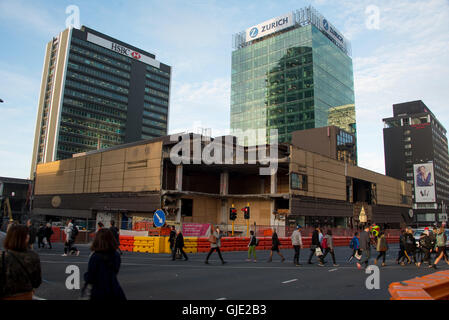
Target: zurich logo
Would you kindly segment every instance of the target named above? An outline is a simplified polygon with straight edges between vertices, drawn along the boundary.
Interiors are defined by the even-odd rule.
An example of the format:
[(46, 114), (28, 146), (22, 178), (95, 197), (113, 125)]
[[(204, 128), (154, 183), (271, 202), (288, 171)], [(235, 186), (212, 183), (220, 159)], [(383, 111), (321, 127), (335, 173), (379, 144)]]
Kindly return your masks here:
[(327, 29), (328, 31), (329, 27), (328, 23), (326, 19), (324, 19), (323, 22), (323, 27), (324, 27), (326, 31)]
[(258, 29), (259, 28), (255, 27), (251, 29), (249, 33), (249, 34), (251, 38), (255, 38), (258, 34)]

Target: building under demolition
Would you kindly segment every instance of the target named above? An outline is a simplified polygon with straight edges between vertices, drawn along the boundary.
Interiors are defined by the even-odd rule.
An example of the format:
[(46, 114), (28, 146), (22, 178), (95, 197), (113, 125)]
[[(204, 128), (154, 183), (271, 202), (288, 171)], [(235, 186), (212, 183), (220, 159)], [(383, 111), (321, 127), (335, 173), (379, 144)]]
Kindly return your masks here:
[[(36, 173), (33, 213), (50, 219), (70, 217), (92, 219), (101, 216), (104, 222), (111, 219), (120, 221), (122, 226), (131, 221), (151, 220), (155, 210), (162, 208), (167, 213), (167, 223), (208, 223), (224, 225), (230, 224), (228, 212), (233, 204), (238, 210), (237, 225), (246, 225), (240, 209), (249, 205), (251, 209), (250, 224), (278, 226), (300, 224), (304, 226), (319, 225), (334, 227), (357, 227), (361, 219), (396, 228), (411, 221), (408, 213), (411, 208), (411, 185), (403, 181), (382, 175), (324, 155), (302, 149), (293, 144), (265, 145), (246, 147), (236, 145), (236, 138), (231, 136), (212, 138), (194, 134), (185, 134), (181, 136), (169, 136), (127, 144), (76, 155), (72, 158), (38, 165)], [(366, 217), (360, 217), (363, 206)]]

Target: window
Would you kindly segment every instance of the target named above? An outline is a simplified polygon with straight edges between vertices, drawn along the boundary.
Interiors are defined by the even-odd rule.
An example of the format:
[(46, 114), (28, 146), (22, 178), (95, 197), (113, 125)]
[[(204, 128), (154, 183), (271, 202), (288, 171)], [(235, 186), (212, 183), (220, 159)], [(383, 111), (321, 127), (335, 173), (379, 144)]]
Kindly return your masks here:
[(189, 217), (193, 216), (193, 199), (181, 199), (181, 216), (185, 216)]
[(296, 173), (291, 173), (291, 189), (308, 191), (308, 182), (307, 175), (300, 174)]

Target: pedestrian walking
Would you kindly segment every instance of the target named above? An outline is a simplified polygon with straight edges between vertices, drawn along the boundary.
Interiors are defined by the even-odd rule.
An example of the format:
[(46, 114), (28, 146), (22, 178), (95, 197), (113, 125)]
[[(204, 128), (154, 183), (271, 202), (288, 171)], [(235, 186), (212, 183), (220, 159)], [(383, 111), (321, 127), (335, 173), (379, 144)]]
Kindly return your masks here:
[(29, 245), (30, 249), (33, 249), (34, 244), (36, 241), (37, 231), (33, 224), (31, 219), (28, 219), (26, 223), (27, 229), (28, 227), (29, 239)]
[[(206, 258), (205, 263), (208, 264), (210, 263), (208, 261), (213, 251), (217, 251), (217, 252), (222, 263), (222, 265), (226, 263), (223, 258), (220, 250), (221, 244), (222, 233), (218, 226), (217, 226), (215, 230), (214, 230), (209, 238), (209, 243), (210, 241), (211, 248)], [(213, 230), (212, 227), (211, 225), (211, 229)]]
[(171, 229), (169, 236), (169, 240), (170, 248), (172, 255), (175, 254), (175, 247), (176, 231), (175, 226), (172, 226)]
[(356, 254), (360, 255), (359, 249), (360, 245), (359, 243), (358, 232), (355, 232), (353, 237), (350, 242), (349, 246), (353, 251), (351, 255), (348, 259), (348, 262), (351, 262), (352, 260), (356, 255)]
[(388, 249), (388, 246), (385, 234), (382, 230), (378, 235), (377, 238), (377, 242), (376, 251), (378, 252), (378, 256), (377, 257), (374, 261), (375, 266), (381, 257), (382, 259), (382, 266), (386, 266), (385, 262), (386, 260), (386, 253)]
[(419, 244), (421, 252), (421, 259), (419, 263), (418, 261), (418, 267), (420, 267), (422, 263), (426, 263), (430, 266), (432, 265), (431, 262), (430, 254), (432, 243), (430, 236), (429, 229), (430, 228), (425, 228), (425, 229), (421, 235), (420, 234)]
[(327, 233), (323, 238), (322, 243), (322, 245), (321, 245), (324, 250), (324, 254), (322, 258), (323, 264), (325, 263), (324, 260), (328, 253), (330, 253), (333, 261), (333, 266), (335, 267), (339, 266), (336, 262), (332, 233), (331, 229), (329, 229), (328, 228)]
[(301, 266), (300, 262), (299, 264), (300, 250), (303, 245), (301, 231), (302, 227), (299, 225), (297, 225), (296, 229), (292, 234), (291, 239), (295, 254), (294, 255), (293, 263), (297, 266)]
[(41, 266), (39, 256), (29, 248), (29, 229), (23, 225), (10, 225), (3, 244), (4, 250), (0, 255), (0, 300), (32, 300), (34, 290), (40, 286), (42, 279)]
[(319, 266), (323, 266), (322, 252), (321, 243), (319, 239), (320, 229), (316, 226), (315, 229), (312, 234), (311, 244), (310, 249), (310, 253), (308, 261), (308, 264), (312, 264), (312, 260), (313, 256), (316, 256), (319, 261)]
[(431, 243), (430, 258), (432, 261), (432, 253), (435, 257), (434, 260), (436, 259), (438, 255), (435, 250), (436, 244), (436, 236), (438, 232), (438, 228), (435, 226), (433, 226), (432, 231), (433, 232), (429, 232), (430, 241)]
[(172, 260), (174, 261), (176, 257), (175, 256), (177, 251), (179, 251), (181, 255), (182, 256), (183, 256), (185, 261), (189, 260), (186, 254), (183, 249), (185, 245), (183, 235), (180, 229), (177, 233), (175, 240), (175, 247), (173, 251), (172, 252)]
[(109, 228), (113, 235), (115, 240), (116, 240), (118, 246), (117, 249), (120, 254), (122, 254), (122, 252), (120, 248), (120, 242), (119, 229), (115, 226), (115, 222), (116, 221), (112, 220), (110, 222), (110, 228)]
[(45, 248), (45, 245), (43, 241), (45, 236), (45, 228), (43, 224), (40, 224), (37, 232), (38, 246), (39, 250), (42, 246), (42, 248)]
[(120, 269), (121, 261), (120, 255), (117, 251), (118, 245), (111, 230), (103, 228), (98, 231), (92, 244), (91, 249), (92, 253), (89, 259), (87, 272), (84, 275), (85, 284), (82, 291), (85, 297), (88, 288), (90, 288), (88, 296), (89, 300), (126, 300), (126, 297), (118, 281), (117, 276)]
[(273, 252), (277, 252), (277, 253), (281, 258), (281, 262), (283, 262), (286, 260), (280, 251), (280, 241), (278, 237), (277, 233), (274, 229), (272, 237), (272, 247), (270, 252), (270, 256), (267, 262), (272, 262)]
[[(432, 266), (433, 268), (437, 269), (437, 265), (441, 259), (445, 257), (446, 253), (446, 245), (447, 239), (446, 235), (444, 231), (444, 227), (440, 227), (438, 230), (436, 237), (435, 251), (437, 254), (437, 256)], [(446, 260), (446, 261), (449, 265), (449, 261)]]
[(253, 256), (253, 262), (257, 262), (256, 253), (256, 247), (258, 242), (253, 230), (251, 230), (250, 233), (250, 238), (248, 246), (248, 257), (247, 262), (251, 261), (251, 256)]
[(409, 264), (411, 264), (413, 259), (414, 265), (418, 265), (416, 258), (416, 244), (415, 239), (413, 235), (413, 231), (412, 228), (408, 227), (407, 226), (406, 231), (404, 236), (405, 246), (405, 250), (404, 252)]
[(399, 240), (399, 246), (400, 248), (398, 254), (397, 261), (396, 259), (397, 264), (401, 264), (402, 266), (406, 265), (404, 263), (405, 258), (406, 260), (405, 251), (405, 230), (403, 229), (402, 228), (400, 233)]
[(64, 254), (61, 256), (67, 256), (70, 252), (70, 254), (74, 254), (74, 253), (78, 256), (80, 252), (73, 244), (75, 243), (76, 238), (78, 234), (78, 228), (73, 224), (71, 219), (69, 219), (67, 223), (67, 225), (65, 229), (66, 236), (64, 250)]
[(46, 241), (49, 247), (49, 249), (52, 249), (51, 241), (51, 237), (54, 233), (54, 231), (53, 231), (50, 223), (47, 223), (44, 232), (44, 238)]
[(370, 232), (369, 234), (370, 228), (369, 226), (365, 226), (364, 230), (362, 232), (361, 231), (359, 243), (360, 241), (360, 250), (362, 254), (362, 257), (360, 263), (358, 261), (357, 264), (358, 269), (361, 269), (363, 263), (364, 265), (365, 263), (365, 269), (369, 264), (371, 245)]

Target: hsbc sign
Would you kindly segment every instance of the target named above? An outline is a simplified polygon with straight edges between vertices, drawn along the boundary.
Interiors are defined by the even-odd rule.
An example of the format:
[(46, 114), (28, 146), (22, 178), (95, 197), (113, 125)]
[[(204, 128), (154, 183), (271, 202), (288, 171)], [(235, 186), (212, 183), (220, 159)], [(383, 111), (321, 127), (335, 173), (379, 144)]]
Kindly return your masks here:
[(88, 41), (96, 44), (105, 48), (109, 49), (118, 53), (143, 62), (147, 64), (151, 65), (157, 68), (160, 68), (160, 62), (150, 57), (143, 55), (138, 52), (126, 47), (97, 36), (90, 33), (88, 33), (87, 38)]

